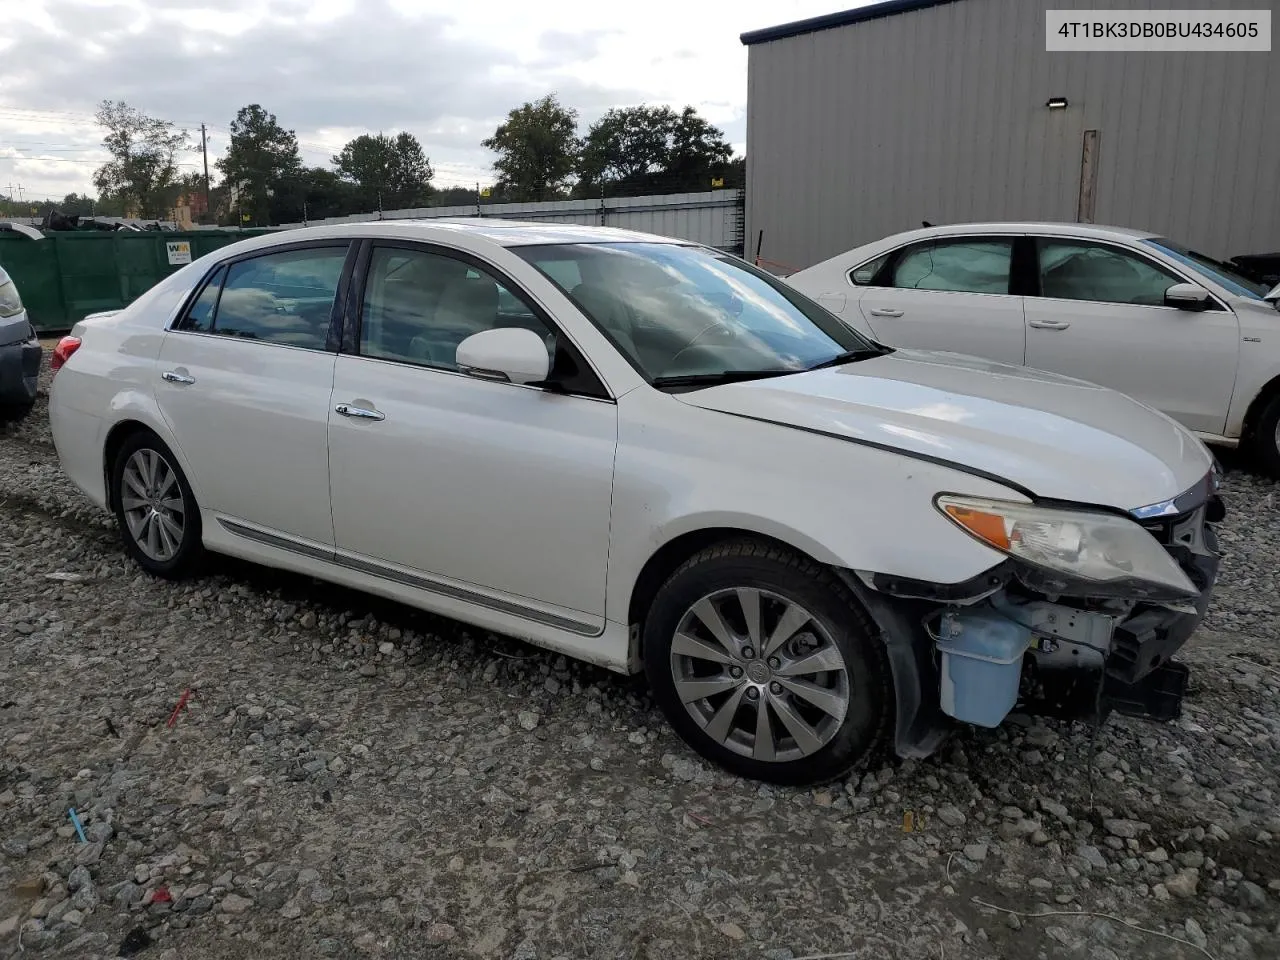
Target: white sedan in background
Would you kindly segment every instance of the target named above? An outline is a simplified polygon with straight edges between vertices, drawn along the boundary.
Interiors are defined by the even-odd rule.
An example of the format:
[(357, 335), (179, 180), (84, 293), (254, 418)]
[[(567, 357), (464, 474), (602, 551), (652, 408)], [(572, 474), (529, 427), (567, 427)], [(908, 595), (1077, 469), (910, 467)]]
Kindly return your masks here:
[(1092, 717), (1103, 701), (1129, 711), (1174, 717), (1187, 674), (1169, 660), (1202, 618), (1218, 571), (1212, 523), (1222, 516), (1206, 447), (1172, 421), (1111, 390), (1014, 367), (874, 345), (790, 287), (731, 256), (688, 243), (600, 228), (482, 222), (396, 221), (295, 230), (232, 244), (174, 273), (117, 315), (80, 322), (54, 352), (49, 418), (63, 470), (95, 502), (114, 511), (127, 550), (146, 571), (169, 577), (191, 573), (206, 548), (367, 590), (623, 672), (645, 671), (666, 717), (695, 750), (741, 774), (790, 784), (835, 778), (887, 739), (901, 755), (924, 755), (955, 721), (997, 726), (1020, 697), (1062, 713), (1064, 691), (1087, 690), (1079, 707)]
[(1074, 223), (977, 223), (930, 227), (902, 233), (856, 248), (789, 276), (787, 281), (875, 340), (893, 345), (963, 353), (1077, 377), (1124, 392), (1176, 419), (1208, 443), (1248, 446), (1264, 468), (1280, 477), (1280, 286), (1272, 291), (1238, 274), (1230, 266), (1161, 236), (1141, 231)]

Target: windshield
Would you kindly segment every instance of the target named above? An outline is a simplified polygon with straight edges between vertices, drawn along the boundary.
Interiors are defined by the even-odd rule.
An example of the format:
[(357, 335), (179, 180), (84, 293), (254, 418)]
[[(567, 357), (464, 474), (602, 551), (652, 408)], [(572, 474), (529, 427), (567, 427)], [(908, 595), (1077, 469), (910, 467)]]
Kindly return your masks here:
[(733, 257), (703, 248), (676, 244), (623, 242), (516, 247), (512, 250), (560, 287), (649, 381), (659, 386), (685, 381), (773, 376), (882, 353), (886, 349), (864, 339), (831, 314), (785, 284)]
[(1226, 263), (1196, 252), (1165, 238), (1157, 238), (1142, 241), (1185, 264), (1191, 266), (1234, 294), (1251, 299), (1263, 300), (1269, 288), (1242, 275)]

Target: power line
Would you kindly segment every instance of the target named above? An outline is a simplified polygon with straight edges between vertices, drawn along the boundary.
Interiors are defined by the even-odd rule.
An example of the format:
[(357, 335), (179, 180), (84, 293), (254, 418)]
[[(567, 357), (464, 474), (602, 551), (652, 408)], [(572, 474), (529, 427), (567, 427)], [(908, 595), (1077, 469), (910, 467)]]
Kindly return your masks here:
[[(109, 161), (109, 158), (73, 158), (28, 156), (0, 155), (0, 161), (12, 161), (43, 162), (84, 163), (99, 165)], [(179, 162), (174, 166), (183, 167), (199, 167), (199, 164), (187, 162)]]

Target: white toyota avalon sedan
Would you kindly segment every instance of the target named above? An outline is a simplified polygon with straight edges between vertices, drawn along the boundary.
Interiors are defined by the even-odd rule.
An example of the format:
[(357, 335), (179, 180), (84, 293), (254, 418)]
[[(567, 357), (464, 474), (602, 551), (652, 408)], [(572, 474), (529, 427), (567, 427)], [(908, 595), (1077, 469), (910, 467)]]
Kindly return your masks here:
[(49, 412), (62, 468), (93, 501), (115, 512), (126, 549), (147, 572), (169, 577), (190, 573), (209, 549), (374, 592), (626, 673), (643, 670), (670, 723), (696, 751), (742, 775), (789, 784), (835, 778), (884, 743), (902, 755), (926, 755), (956, 722), (997, 726), (1013, 707), (1068, 716), (1112, 709), (1166, 719), (1177, 716), (1187, 669), (1170, 659), (1202, 618), (1218, 568), (1212, 523), (1222, 517), (1210, 454), (1185, 428), (1130, 398), (1080, 381), (996, 363), (888, 348), (865, 339), (802, 294), (734, 257), (694, 244), (616, 230), (481, 220), (367, 223), (295, 230), (233, 244), (184, 267), (116, 315), (81, 322), (56, 348)]

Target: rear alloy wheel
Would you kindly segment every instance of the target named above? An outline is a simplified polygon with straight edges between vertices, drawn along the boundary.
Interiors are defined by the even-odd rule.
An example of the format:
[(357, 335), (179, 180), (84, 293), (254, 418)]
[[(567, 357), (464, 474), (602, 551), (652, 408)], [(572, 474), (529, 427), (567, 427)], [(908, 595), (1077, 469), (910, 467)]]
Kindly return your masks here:
[(889, 718), (889, 673), (882, 645), (844, 585), (830, 571), (786, 551), (748, 540), (712, 547), (689, 560), (662, 586), (646, 621), (644, 653), (647, 672), (656, 698), (675, 729), (699, 753), (736, 773), (756, 779), (788, 784), (821, 782), (839, 776), (870, 754), (882, 737)]
[(112, 477), (113, 506), (126, 548), (138, 563), (150, 573), (167, 578), (177, 578), (189, 572), (202, 554), (200, 518), (193, 494), (172, 453), (158, 438), (148, 433), (138, 433), (127, 439), (116, 455)]

